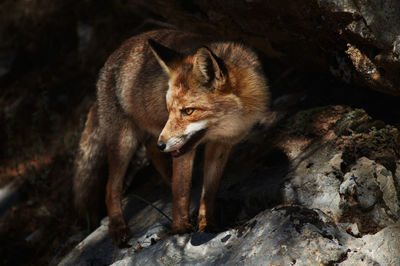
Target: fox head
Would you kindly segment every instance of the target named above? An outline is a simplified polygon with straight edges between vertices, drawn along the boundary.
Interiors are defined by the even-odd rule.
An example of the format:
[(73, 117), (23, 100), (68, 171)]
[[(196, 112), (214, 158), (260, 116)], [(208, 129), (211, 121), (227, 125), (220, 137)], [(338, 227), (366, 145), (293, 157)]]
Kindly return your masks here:
[[(203, 141), (235, 142), (245, 134), (254, 123), (253, 119), (247, 120), (244, 108), (246, 99), (241, 98), (238, 87), (240, 76), (230, 73), (230, 66), (214, 54), (212, 50), (204, 46), (199, 48), (192, 55), (184, 55), (159, 44), (152, 40), (148, 40), (151, 50), (162, 68), (169, 75), (168, 89), (166, 96), (166, 106), (169, 114), (168, 119), (158, 139), (158, 146), (162, 151), (171, 153), (174, 157), (182, 155), (191, 150)], [(262, 101), (261, 110), (266, 102)]]

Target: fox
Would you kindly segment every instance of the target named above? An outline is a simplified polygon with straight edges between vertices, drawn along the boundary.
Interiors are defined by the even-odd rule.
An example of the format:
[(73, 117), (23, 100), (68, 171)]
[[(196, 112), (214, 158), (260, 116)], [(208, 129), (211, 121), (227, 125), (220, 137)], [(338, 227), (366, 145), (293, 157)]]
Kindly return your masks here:
[(247, 45), (233, 41), (221, 41), (209, 36), (168, 29), (150, 31), (134, 36), (127, 40), (109, 56), (100, 72), (96, 86), (96, 98), (88, 113), (75, 160), (73, 183), (74, 205), (80, 217), (89, 221), (91, 225), (99, 224), (101, 216), (98, 211), (104, 207), (104, 200), (109, 221), (108, 228), (110, 238), (118, 246), (126, 245), (131, 233), (123, 217), (121, 202), (125, 176), (129, 163), (140, 145), (144, 145), (153, 165), (172, 190), (172, 217), (171, 234), (182, 234), (194, 230), (190, 220), (190, 199), (193, 165), (197, 147), (204, 144), (204, 172), (201, 196), (197, 220), (199, 233), (214, 228), (215, 201), (222, 175), (232, 147), (243, 139), (258, 122), (267, 114), (270, 95), (267, 81), (259, 55)]

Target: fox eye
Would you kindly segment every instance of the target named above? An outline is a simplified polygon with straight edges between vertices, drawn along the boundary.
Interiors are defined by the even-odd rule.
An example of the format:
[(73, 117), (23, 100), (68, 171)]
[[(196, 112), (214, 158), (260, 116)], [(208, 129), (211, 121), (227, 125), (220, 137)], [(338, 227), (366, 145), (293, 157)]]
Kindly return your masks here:
[(187, 116), (191, 115), (194, 111), (196, 109), (192, 108), (186, 108), (182, 110), (183, 115)]

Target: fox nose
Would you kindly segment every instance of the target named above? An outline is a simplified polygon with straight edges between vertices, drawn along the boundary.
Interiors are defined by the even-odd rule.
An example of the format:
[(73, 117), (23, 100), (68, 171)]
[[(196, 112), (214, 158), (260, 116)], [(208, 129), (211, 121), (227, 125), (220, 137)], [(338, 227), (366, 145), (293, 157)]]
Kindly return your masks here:
[(166, 148), (166, 144), (163, 142), (158, 142), (157, 145), (158, 148), (162, 151)]

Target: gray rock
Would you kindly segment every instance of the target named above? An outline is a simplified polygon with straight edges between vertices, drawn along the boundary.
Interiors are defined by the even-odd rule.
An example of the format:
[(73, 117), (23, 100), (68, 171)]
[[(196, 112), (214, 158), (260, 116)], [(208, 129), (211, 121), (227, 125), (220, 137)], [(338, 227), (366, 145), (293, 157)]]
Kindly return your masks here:
[(367, 235), (359, 239), (354, 239), (349, 242), (349, 252), (347, 255), (347, 259), (338, 265), (400, 265), (400, 223), (396, 224), (392, 225), (385, 228), (379, 232), (373, 235)]
[(377, 226), (382, 227), (388, 226), (398, 220), (400, 216), (399, 207), (399, 200), (398, 195), (392, 174), (386, 168), (367, 158), (361, 157), (356, 163), (349, 172), (344, 175), (344, 180), (340, 186), (339, 191), (342, 197), (340, 205), (344, 212), (353, 212), (358, 210), (361, 215), (362, 213), (363, 218), (373, 221)]
[[(130, 243), (137, 241), (140, 245), (121, 250), (117, 249), (111, 250), (104, 243), (107, 233), (105, 224), (84, 241), (59, 264), (62, 265), (100, 265), (104, 264), (121, 265), (295, 265), (325, 265), (329, 264), (350, 265), (388, 265), (397, 265), (400, 261), (400, 256), (397, 251), (400, 247), (400, 224), (387, 227), (375, 235), (367, 235), (361, 238), (355, 238), (336, 226), (333, 220), (320, 211), (297, 206), (285, 206), (262, 212), (240, 228), (232, 229), (217, 234), (207, 233), (197, 233), (171, 236), (163, 239), (148, 241), (150, 235), (157, 236), (165, 229), (157, 230), (155, 225), (148, 225), (149, 231)], [(91, 260), (82, 260), (82, 253), (77, 257), (80, 250), (93, 248), (93, 244), (97, 246), (96, 252), (91, 253)], [(103, 255), (108, 253), (109, 257)]]
[(112, 265), (174, 265), (179, 264), (190, 265), (285, 265), (326, 264), (330, 262), (337, 261), (346, 254), (347, 250), (340, 244), (349, 238), (337, 229), (329, 218), (319, 211), (294, 206), (275, 209), (261, 213), (251, 220), (242, 228), (229, 230), (218, 234), (196, 233), (191, 235), (175, 236), (161, 241), (147, 249), (136, 253), (117, 261)]
[[(368, 230), (361, 223), (366, 221), (370, 221), (380, 228), (390, 225), (399, 219), (400, 215), (399, 208), (400, 204), (395, 180), (391, 172), (381, 165), (364, 157), (360, 158), (354, 165), (349, 172), (343, 174), (340, 169), (341, 157), (341, 153), (335, 154), (329, 161), (330, 155), (322, 149), (313, 156), (312, 165), (310, 167), (310, 160), (301, 162), (295, 170), (290, 174), (294, 177), (290, 179), (285, 183), (284, 191), (284, 202), (287, 204), (299, 204), (306, 207), (319, 209), (328, 215), (337, 222), (352, 219), (363, 231)], [(358, 213), (355, 217), (351, 218), (354, 213)]]
[(11, 184), (8, 185), (1, 188), (0, 189), (0, 218), (7, 211), (18, 201), (19, 195), (18, 187)]
[(116, 248), (110, 241), (108, 238), (108, 229), (107, 225), (103, 224), (99, 227), (81, 242), (65, 257), (61, 261), (58, 265), (101, 265), (110, 264), (112, 261), (113, 254)]
[[(285, 184), (286, 201), (293, 200), (293, 195), (297, 195), (296, 201), (306, 207), (291, 205), (265, 211), (250, 220), (243, 226), (216, 234), (208, 233), (197, 233), (164, 237), (168, 229), (168, 221), (150, 205), (131, 218), (129, 223), (134, 235), (129, 244), (133, 247), (121, 250), (114, 247), (108, 238), (107, 226), (108, 220), (104, 220), (102, 225), (75, 248), (60, 264), (65, 265), (109, 264), (118, 265), (253, 265), (307, 265), (339, 263), (341, 265), (393, 265), (400, 262), (400, 258), (394, 250), (399, 247), (400, 232), (399, 225), (386, 226), (394, 221), (387, 212), (391, 212), (390, 208), (381, 204), (387, 201), (392, 201), (390, 205), (398, 203), (391, 175), (384, 167), (366, 158), (360, 158), (351, 170), (341, 180), (338, 167), (341, 161), (339, 153), (335, 154), (326, 166), (322, 164), (324, 151), (315, 156), (320, 159), (321, 163), (315, 160), (311, 171), (309, 164), (300, 163), (293, 173), (304, 173), (289, 180)], [(365, 218), (380, 222), (384, 221), (386, 228), (373, 235), (366, 235), (361, 238), (358, 223), (334, 223), (347, 208), (355, 206), (362, 209), (367, 209)], [(170, 215), (170, 204), (165, 200), (159, 200), (155, 205)], [(354, 202), (344, 202), (344, 196), (353, 196)], [(377, 196), (376, 190), (381, 191), (381, 197)]]
[[(329, 134), (320, 142), (311, 143), (300, 138), (276, 144), (282, 149), (275, 152), (252, 146), (265, 132), (261, 131), (252, 135), (247, 141), (240, 144), (235, 148), (228, 163), (218, 196), (217, 205), (224, 224), (227, 229), (219, 233), (197, 233), (168, 236), (170, 222), (154, 208), (146, 205), (139, 206), (133, 197), (128, 197), (123, 201), (126, 214), (133, 236), (129, 243), (132, 247), (124, 249), (116, 249), (109, 241), (106, 218), (100, 227), (77, 246), (62, 260), (61, 265), (101, 265), (105, 264), (126, 265), (306, 265), (400, 265), (400, 258), (396, 250), (400, 250), (399, 209), (399, 166), (394, 174), (381, 165), (365, 157), (357, 159), (349, 169), (343, 166), (342, 152), (333, 144), (336, 139), (335, 134)], [(154, 196), (152, 203), (171, 217), (170, 191), (156, 189), (150, 193)], [(194, 214), (200, 191), (198, 176), (195, 171), (193, 186), (194, 193), (191, 209)], [(280, 156), (277, 164), (267, 165), (276, 156)], [(251, 151), (251, 156), (245, 151)]]
[(380, 190), (383, 194), (382, 197), (385, 204), (390, 210), (393, 215), (397, 218), (399, 218), (400, 216), (400, 209), (398, 193), (396, 189), (395, 182), (392, 173), (386, 169), (386, 168), (381, 165), (377, 164), (375, 169), (376, 179), (378, 183)]
[(338, 223), (337, 225), (341, 230), (346, 232), (354, 236), (358, 237), (360, 234), (358, 227), (356, 223)]
[[(147, 248), (159, 240), (159, 235), (165, 233), (168, 229), (168, 220), (159, 212), (151, 206), (147, 206), (132, 217), (130, 218), (128, 223), (133, 233), (133, 235), (128, 244), (132, 246), (132, 248), (126, 249), (119, 249), (110, 241), (108, 234), (108, 217), (102, 220), (102, 222), (100, 226), (73, 249), (60, 263), (60, 265), (86, 265), (90, 264), (95, 265), (99, 265), (110, 264), (118, 258), (128, 256), (136, 250)], [(170, 212), (171, 204), (164, 204), (165, 200), (161, 200), (153, 204), (157, 207), (171, 216)], [(126, 198), (124, 204), (125, 206), (128, 201), (132, 202), (133, 198)], [(165, 225), (161, 223), (165, 221)]]
[(333, 157), (330, 154), (331, 151), (325, 148), (318, 151), (316, 153), (311, 159), (301, 162), (291, 174), (292, 178), (285, 184), (284, 193), (284, 202), (287, 204), (299, 204), (311, 208), (315, 208), (321, 210), (336, 220), (341, 216), (342, 212), (340, 205), (340, 199), (339, 188), (341, 184), (341, 181), (339, 177), (341, 173), (339, 169), (341, 160), (341, 153), (337, 152)]

